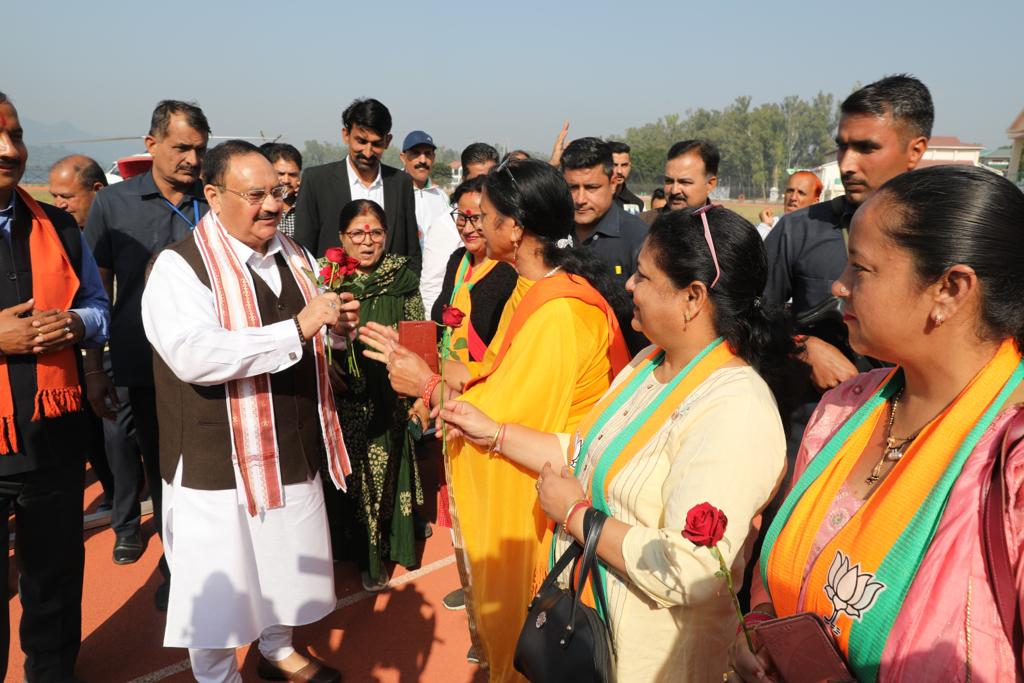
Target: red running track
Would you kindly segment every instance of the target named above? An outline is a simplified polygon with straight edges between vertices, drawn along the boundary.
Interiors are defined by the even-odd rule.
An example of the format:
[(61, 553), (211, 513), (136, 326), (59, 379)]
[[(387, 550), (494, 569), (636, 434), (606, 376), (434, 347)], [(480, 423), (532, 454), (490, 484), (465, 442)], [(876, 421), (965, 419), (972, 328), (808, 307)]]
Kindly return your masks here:
[[(421, 566), (409, 572), (399, 567), (392, 571), (392, 588), (379, 594), (365, 593), (353, 563), (336, 563), (336, 590), (340, 605), (334, 613), (318, 623), (296, 629), (294, 642), (341, 671), (347, 683), (378, 682), (415, 682), (474, 683), (487, 680), (484, 672), (464, 659), (470, 644), (466, 613), (445, 610), (440, 600), (459, 583), (448, 529), (436, 528), (433, 536), (421, 545)], [(142, 558), (136, 564), (117, 566), (110, 559), (115, 536), (108, 527), (87, 532), (82, 627), (83, 640), (77, 668), (77, 676), (88, 683), (182, 683), (193, 680), (187, 666), (187, 650), (162, 647), (164, 615), (154, 610), (153, 596), (161, 577), (157, 569), (160, 545), (149, 517), (142, 527), (149, 544)], [(17, 637), (21, 608), (16, 593), (10, 599), (12, 635), (10, 664), (6, 682), (22, 682), (24, 658)], [(436, 455), (420, 461), (428, 500), (432, 498), (439, 475)], [(248, 647), (238, 653), (243, 680), (259, 681), (255, 671), (256, 647)], [(85, 492), (86, 512), (94, 510), (102, 491), (95, 482)], [(16, 576), (12, 550), (10, 558), (12, 577)]]

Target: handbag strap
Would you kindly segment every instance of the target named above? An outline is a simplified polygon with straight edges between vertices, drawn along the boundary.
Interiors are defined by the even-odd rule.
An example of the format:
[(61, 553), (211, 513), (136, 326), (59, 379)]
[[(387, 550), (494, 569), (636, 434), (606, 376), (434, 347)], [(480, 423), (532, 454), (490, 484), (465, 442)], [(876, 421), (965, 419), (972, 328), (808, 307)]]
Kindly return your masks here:
[(573, 564), (573, 575), (579, 563), (583, 548), (577, 543), (573, 542), (560, 557), (555, 563), (542, 583), (528, 607), (532, 609), (535, 600), (549, 588), (553, 586), (568, 566)]
[(573, 597), (573, 602), (570, 614), (569, 629), (575, 622), (576, 613), (586, 585), (588, 575), (590, 574), (595, 563), (597, 546), (604, 524), (606, 517), (591, 507), (585, 512), (584, 523), (584, 541), (582, 558), (579, 563), (579, 572), (574, 571), (570, 577), (570, 590)]
[[(595, 554), (593, 561), (589, 568), (591, 580), (591, 588), (597, 603), (600, 607), (606, 626), (610, 630), (610, 614), (608, 610), (604, 588), (599, 566), (600, 560)], [(600, 517), (600, 524), (602, 528), (606, 518), (604, 513), (595, 509), (592, 509), (595, 516)], [(613, 656), (617, 656), (615, 641), (613, 637), (609, 639)], [(584, 516), (584, 529), (586, 534), (588, 523), (588, 517)]]
[(1013, 647), (1018, 670), (1022, 668), (1021, 658), (1024, 651), (1024, 631), (1022, 631), (1021, 614), (1024, 609), (1021, 604), (1022, 596), (1017, 595), (1016, 584), (1006, 539), (1004, 517), (1006, 489), (1005, 478), (1006, 462), (1011, 452), (1024, 438), (1024, 410), (1019, 410), (1011, 420), (1004, 434), (997, 461), (993, 465), (991, 482), (982, 500), (982, 520), (981, 529), (983, 552), (990, 584), (1006, 637)]

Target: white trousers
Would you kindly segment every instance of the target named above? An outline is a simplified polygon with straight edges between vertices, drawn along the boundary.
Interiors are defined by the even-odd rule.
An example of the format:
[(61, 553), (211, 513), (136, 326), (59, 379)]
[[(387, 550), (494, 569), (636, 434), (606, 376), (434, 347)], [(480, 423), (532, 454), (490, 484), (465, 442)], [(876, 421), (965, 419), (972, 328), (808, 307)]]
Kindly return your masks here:
[[(243, 683), (238, 669), (235, 648), (219, 649), (197, 649), (189, 648), (189, 656), (194, 677), (198, 683)], [(258, 645), (260, 651), (265, 658), (273, 662), (283, 660), (295, 652), (292, 643), (293, 628), (289, 626), (277, 625), (265, 628), (260, 635)]]

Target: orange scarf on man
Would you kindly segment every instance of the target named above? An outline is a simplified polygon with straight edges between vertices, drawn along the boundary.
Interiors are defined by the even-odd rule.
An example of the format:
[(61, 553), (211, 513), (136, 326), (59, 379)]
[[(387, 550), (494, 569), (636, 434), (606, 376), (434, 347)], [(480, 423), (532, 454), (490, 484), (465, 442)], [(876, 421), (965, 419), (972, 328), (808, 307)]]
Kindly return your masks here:
[[(31, 213), (32, 221), (29, 244), (33, 294), (36, 310), (58, 309), (65, 311), (70, 308), (80, 283), (56, 230), (40, 205), (22, 187), (16, 188), (18, 197)], [(74, 347), (67, 347), (59, 351), (38, 356), (36, 360), (37, 389), (32, 420), (53, 417), (81, 410), (81, 389)], [(6, 357), (0, 354), (0, 456), (18, 452), (18, 445), (14, 419), (14, 405)]]

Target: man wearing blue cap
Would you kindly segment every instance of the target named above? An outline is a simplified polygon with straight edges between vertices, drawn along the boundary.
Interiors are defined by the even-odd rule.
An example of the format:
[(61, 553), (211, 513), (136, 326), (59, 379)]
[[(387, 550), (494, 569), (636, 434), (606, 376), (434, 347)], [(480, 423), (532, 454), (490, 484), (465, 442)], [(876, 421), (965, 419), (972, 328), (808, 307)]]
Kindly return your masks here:
[(441, 290), (447, 264), (451, 253), (462, 245), (457, 229), (450, 215), (451, 207), (447, 194), (440, 188), (431, 183), (430, 176), (435, 160), (436, 146), (428, 133), (416, 129), (405, 137), (400, 155), (405, 171), (412, 179), (416, 218), (419, 240), (423, 255), (420, 292), (425, 305), (432, 305)]

